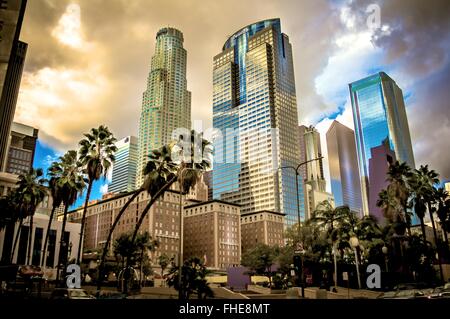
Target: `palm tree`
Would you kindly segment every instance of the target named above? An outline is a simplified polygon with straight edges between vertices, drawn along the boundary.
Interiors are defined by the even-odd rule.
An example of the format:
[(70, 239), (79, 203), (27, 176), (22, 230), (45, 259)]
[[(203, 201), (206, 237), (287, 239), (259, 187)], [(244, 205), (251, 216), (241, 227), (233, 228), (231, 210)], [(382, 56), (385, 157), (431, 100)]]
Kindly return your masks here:
[[(102, 272), (106, 257), (113, 234), (121, 218), (130, 204), (144, 191), (146, 191), (150, 194), (157, 194), (159, 188), (162, 188), (166, 184), (168, 184), (167, 189), (176, 181), (174, 172), (176, 171), (176, 164), (171, 161), (171, 151), (175, 143), (170, 144), (165, 146), (158, 150), (153, 150), (149, 156), (149, 160), (143, 170), (144, 176), (144, 181), (141, 187), (136, 191), (133, 194), (117, 214), (108, 234), (106, 242), (104, 246), (99, 266), (99, 278), (102, 278)], [(97, 289), (100, 290), (101, 286), (101, 282), (99, 279)]]
[(423, 198), (427, 206), (430, 217), (430, 220), (432, 225), (433, 233), (436, 244), (438, 257), (438, 261), (440, 270), (441, 280), (444, 278), (440, 253), (439, 246), (439, 238), (438, 238), (433, 215), (436, 210), (433, 206), (436, 202), (436, 190), (434, 186), (439, 183), (438, 174), (434, 170), (430, 170), (427, 165), (421, 165), (419, 169), (415, 170), (416, 178), (422, 181), (422, 187), (416, 191), (416, 196)]
[[(203, 173), (211, 167), (212, 159), (212, 145), (208, 140), (203, 139), (203, 135), (192, 130), (190, 135), (190, 140), (184, 141), (181, 135), (179, 142), (172, 144), (170, 155), (162, 152), (155, 155), (159, 155), (159, 159), (154, 159), (155, 163), (149, 165), (155, 168), (149, 174), (154, 182), (149, 193), (151, 197), (149, 202), (142, 212), (140, 217), (135, 227), (132, 240), (135, 241), (137, 233), (152, 205), (178, 180), (180, 191), (180, 196), (189, 192), (190, 189), (196, 185), (197, 181), (201, 179)], [(185, 152), (188, 148), (191, 152)], [(158, 169), (163, 165), (164, 169)], [(178, 170), (174, 171), (175, 167)]]
[(450, 202), (449, 193), (443, 188), (438, 188), (435, 193), (436, 199), (438, 203), (437, 215), (441, 224), (441, 227), (444, 233), (445, 247), (445, 255), (447, 256), (448, 255), (449, 245), (448, 239), (447, 220), (449, 218), (450, 214)]
[[(62, 199), (60, 195), (60, 191), (58, 185), (58, 180), (59, 176), (54, 174), (51, 166), (48, 170), (48, 174), (50, 177), (48, 184), (50, 193), (52, 198), (52, 209), (47, 226), (46, 234), (42, 251), (43, 252), (40, 265), (45, 267), (47, 251), (47, 246), (50, 232), (52, 223), (56, 209), (61, 205)], [(56, 164), (53, 162), (52, 166)]]
[(31, 245), (33, 236), (34, 215), (38, 206), (48, 194), (47, 193), (47, 188), (44, 186), (47, 181), (43, 176), (43, 170), (39, 168), (37, 169), (32, 168), (28, 173), (19, 175), (17, 185), (15, 192), (18, 196), (18, 198), (21, 212), (21, 221), (23, 222), (24, 216), (29, 217), (30, 222), (29, 226), (28, 241), (26, 264), (31, 264), (31, 255), (32, 249)]
[(56, 180), (56, 186), (58, 190), (58, 194), (64, 207), (63, 221), (60, 238), (60, 253), (58, 257), (58, 264), (57, 281), (59, 278), (61, 265), (66, 263), (67, 253), (63, 247), (68, 247), (68, 243), (66, 242), (64, 237), (68, 210), (70, 206), (74, 204), (80, 194), (81, 194), (85, 187), (86, 183), (82, 173), (82, 164), (77, 158), (77, 152), (72, 150), (64, 154), (58, 161), (53, 163), (49, 170), (49, 176)]
[(429, 190), (428, 184), (415, 170), (408, 182), (408, 185), (411, 190), (413, 197), (412, 195), (411, 201), (415, 215), (420, 219), (421, 229), (423, 240), (426, 244), (427, 241), (424, 220), (427, 209), (424, 194), (427, 194)]
[(326, 232), (328, 237), (332, 237), (336, 227), (344, 218), (348, 217), (350, 210), (347, 206), (342, 206), (333, 208), (329, 201), (324, 201), (320, 203), (314, 211), (310, 222), (314, 224), (321, 229)]
[(405, 222), (408, 230), (408, 234), (410, 235), (410, 228), (411, 220), (410, 215), (408, 212), (408, 200), (410, 196), (410, 190), (408, 186), (408, 182), (412, 175), (411, 169), (405, 162), (401, 163), (397, 161), (394, 163), (390, 163), (389, 168), (387, 174), (387, 181), (390, 183), (387, 187), (387, 191), (388, 195), (395, 201), (395, 208), (394, 212), (399, 216), (393, 216), (395, 220), (401, 220)]
[[(11, 236), (7, 238), (5, 237), (4, 244), (1, 261), (5, 263), (9, 263), (11, 256), (11, 245), (13, 241), (15, 228), (16, 224), (19, 220), (18, 211), (18, 206), (15, 200), (15, 192), (13, 191), (7, 195), (0, 198), (0, 231), (6, 227), (5, 236), (9, 235)], [(19, 230), (16, 236), (18, 239)], [(19, 229), (22, 227), (20, 222)], [(7, 250), (6, 245), (10, 245), (9, 246)]]
[(99, 128), (92, 128), (90, 132), (83, 135), (86, 137), (79, 142), (80, 147), (79, 152), (80, 160), (85, 170), (88, 180), (88, 186), (82, 217), (79, 245), (77, 255), (77, 263), (81, 264), (81, 255), (86, 218), (86, 214), (92, 188), (94, 181), (98, 180), (103, 176), (105, 179), (115, 159), (114, 153), (116, 152), (117, 148), (114, 144), (116, 140), (113, 135), (106, 126), (101, 125)]

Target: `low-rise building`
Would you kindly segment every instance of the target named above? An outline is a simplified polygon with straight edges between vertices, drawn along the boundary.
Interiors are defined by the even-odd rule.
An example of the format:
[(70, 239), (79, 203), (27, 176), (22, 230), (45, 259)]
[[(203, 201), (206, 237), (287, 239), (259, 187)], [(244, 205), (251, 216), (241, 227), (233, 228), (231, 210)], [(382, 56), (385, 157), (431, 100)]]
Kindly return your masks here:
[[(42, 256), (42, 251), (49, 219), (48, 215), (36, 213), (33, 219), (33, 229), (31, 241), (31, 260), (27, 262), (27, 251), (30, 227), (30, 222), (29, 218), (25, 219), (19, 235), (12, 262), (20, 265), (29, 264), (39, 266)], [(58, 221), (53, 221), (50, 230), (47, 249), (47, 256), (44, 265), (49, 268), (56, 268), (61, 247), (60, 242), (62, 227), (62, 222)], [(65, 249), (68, 262), (76, 257), (79, 242), (80, 224), (68, 222), (65, 228), (65, 240), (66, 244)], [(0, 255), (4, 257), (10, 256), (13, 248), (13, 243), (19, 227), (18, 223), (13, 227), (7, 227), (0, 232)]]
[(192, 257), (197, 257), (203, 259), (208, 268), (219, 269), (225, 269), (231, 267), (236, 267), (240, 265), (241, 251), (240, 205), (217, 200), (211, 201), (196, 203), (185, 207), (184, 212), (183, 249), (184, 259)]
[(272, 211), (259, 211), (259, 212), (243, 214), (241, 216), (241, 239), (242, 251), (243, 253), (259, 244), (264, 244), (272, 246), (284, 246), (284, 214)]
[[(156, 264), (159, 256), (164, 254), (172, 258), (178, 259), (179, 245), (179, 223), (180, 199), (179, 191), (174, 190), (174, 187), (161, 196), (150, 209), (143, 222), (140, 228), (140, 232), (147, 232), (155, 239), (159, 241), (159, 245), (155, 251), (150, 254), (153, 263)], [(125, 204), (135, 192), (127, 192), (129, 193), (110, 194), (106, 194), (102, 200), (93, 201), (89, 203), (86, 215), (86, 223), (83, 246), (83, 251), (90, 251), (99, 249), (104, 247), (111, 227), (117, 215)], [(121, 234), (133, 232), (138, 221), (142, 213), (150, 200), (150, 195), (146, 192), (141, 192), (126, 209), (113, 233), (110, 247), (110, 253), (112, 254), (113, 243)], [(190, 205), (192, 201), (201, 200), (206, 200), (207, 196), (207, 186), (200, 180), (192, 190), (185, 196), (183, 196), (183, 206)], [(77, 209), (69, 212), (69, 220), (73, 222), (81, 223), (83, 207)], [(62, 216), (57, 217), (61, 220)]]

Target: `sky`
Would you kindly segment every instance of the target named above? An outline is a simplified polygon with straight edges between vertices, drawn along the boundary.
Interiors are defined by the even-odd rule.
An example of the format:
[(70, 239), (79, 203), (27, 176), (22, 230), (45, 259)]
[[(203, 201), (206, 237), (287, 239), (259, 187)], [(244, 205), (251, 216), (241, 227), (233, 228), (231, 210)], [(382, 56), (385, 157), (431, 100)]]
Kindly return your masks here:
[[(142, 96), (154, 50), (156, 33), (160, 28), (168, 26), (177, 28), (184, 33), (184, 45), (188, 54), (187, 77), (188, 88), (192, 93), (192, 120), (201, 120), (205, 129), (212, 126), (212, 59), (221, 49), (228, 36), (245, 26), (260, 20), (277, 17), (281, 19), (282, 31), (289, 36), (293, 49), (299, 124), (315, 125), (322, 135), (322, 149), (326, 158), (325, 134), (334, 118), (353, 129), (353, 123), (347, 84), (381, 70), (389, 74), (403, 90), (413, 145), (416, 164), (428, 164), (440, 174), (443, 180), (450, 180), (450, 162), (448, 152), (450, 136), (450, 59), (450, 1), (442, 0), (352, 0), (280, 0), (276, 1), (258, 0), (237, 1), (165, 0), (31, 0), (28, 4), (20, 38), (29, 44), (15, 117), (15, 121), (39, 128), (39, 142), (34, 165), (44, 168), (67, 150), (75, 148), (83, 133), (102, 124), (107, 125), (118, 139), (128, 135), (137, 135)], [(93, 198), (98, 198), (106, 188), (107, 181), (101, 181), (95, 186)], [(375, 27), (371, 23), (374, 3), (380, 10), (379, 22)], [(325, 175), (329, 176), (326, 160)]]

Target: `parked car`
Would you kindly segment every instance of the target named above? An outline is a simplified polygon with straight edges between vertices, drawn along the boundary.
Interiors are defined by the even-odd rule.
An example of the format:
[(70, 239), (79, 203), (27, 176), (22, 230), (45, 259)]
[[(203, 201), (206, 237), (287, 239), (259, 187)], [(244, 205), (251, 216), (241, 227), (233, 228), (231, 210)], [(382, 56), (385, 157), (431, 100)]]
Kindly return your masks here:
[(54, 289), (51, 295), (51, 299), (94, 299), (96, 298), (92, 296), (87, 293), (84, 289), (79, 289), (58, 288)]
[(120, 292), (110, 291), (101, 291), (96, 294), (97, 299), (126, 299), (127, 297), (127, 295)]
[(417, 289), (408, 289), (404, 290), (392, 291), (381, 294), (378, 298), (381, 299), (422, 299), (427, 298), (427, 294), (422, 291)]
[[(429, 300), (430, 299), (443, 298), (450, 298), (450, 285), (446, 284), (446, 286), (438, 287), (434, 289), (432, 293), (428, 295)], [(447, 285), (447, 289), (446, 287)]]

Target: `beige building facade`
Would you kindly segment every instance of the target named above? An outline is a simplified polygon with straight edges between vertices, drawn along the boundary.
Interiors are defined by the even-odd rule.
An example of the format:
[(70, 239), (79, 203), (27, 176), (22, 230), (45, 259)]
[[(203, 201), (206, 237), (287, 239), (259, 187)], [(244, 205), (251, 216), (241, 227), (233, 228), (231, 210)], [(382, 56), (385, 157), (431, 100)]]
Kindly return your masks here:
[(184, 212), (183, 249), (184, 259), (192, 257), (197, 257), (202, 258), (208, 268), (219, 269), (224, 269), (239, 266), (241, 257), (241, 239), (240, 216), (240, 206), (235, 204), (217, 200), (197, 203), (185, 207)]
[(271, 246), (284, 246), (284, 222), (285, 215), (281, 213), (270, 211), (261, 211), (259, 212), (243, 214), (240, 216), (241, 221), (241, 239), (242, 251), (243, 253), (259, 244), (265, 244)]

